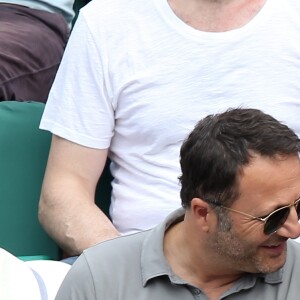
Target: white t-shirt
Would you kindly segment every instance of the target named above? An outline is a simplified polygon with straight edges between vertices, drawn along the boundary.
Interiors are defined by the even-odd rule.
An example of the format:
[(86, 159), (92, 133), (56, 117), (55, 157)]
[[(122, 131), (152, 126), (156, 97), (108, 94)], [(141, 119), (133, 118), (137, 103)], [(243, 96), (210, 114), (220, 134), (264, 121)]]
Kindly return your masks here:
[(0, 248), (0, 264), (1, 268), (0, 277), (0, 300), (14, 300), (18, 299), (27, 300), (54, 300), (60, 286), (71, 266), (68, 264), (61, 261), (47, 260), (35, 260), (23, 261), (9, 252), (2, 248)]
[(208, 114), (221, 112), (230, 107), (258, 108), (284, 122), (300, 134), (300, 0), (268, 0), (259, 13), (246, 25), (239, 29), (220, 33), (202, 32), (192, 28), (177, 18), (165, 0), (94, 0), (82, 9), (67, 46), (64, 57), (49, 97), (41, 124), (41, 128), (49, 130), (55, 134), (88, 147), (103, 149), (110, 148), (110, 157), (113, 162), (111, 171), (114, 176), (112, 202), (110, 213), (117, 229), (124, 234), (153, 227), (170, 212), (180, 206), (178, 177), (180, 173), (179, 160), (179, 151), (183, 140), (194, 127), (195, 123)]

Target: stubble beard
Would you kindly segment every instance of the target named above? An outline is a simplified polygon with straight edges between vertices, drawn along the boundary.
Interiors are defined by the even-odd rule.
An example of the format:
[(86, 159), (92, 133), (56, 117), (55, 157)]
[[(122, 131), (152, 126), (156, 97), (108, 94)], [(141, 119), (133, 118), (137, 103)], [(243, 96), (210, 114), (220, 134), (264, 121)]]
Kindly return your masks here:
[[(283, 266), (286, 258), (286, 248), (283, 254), (283, 256), (277, 259), (275, 258), (271, 258), (264, 253), (262, 248), (260, 251), (259, 245), (255, 245), (248, 243), (243, 239), (241, 238), (233, 231), (230, 220), (226, 221), (222, 220), (216, 233), (209, 239), (209, 246), (211, 250), (215, 252), (220, 261), (229, 268), (234, 269), (238, 272), (253, 273), (263, 273), (265, 274), (275, 272)], [(281, 263), (279, 263), (278, 259), (280, 259)]]

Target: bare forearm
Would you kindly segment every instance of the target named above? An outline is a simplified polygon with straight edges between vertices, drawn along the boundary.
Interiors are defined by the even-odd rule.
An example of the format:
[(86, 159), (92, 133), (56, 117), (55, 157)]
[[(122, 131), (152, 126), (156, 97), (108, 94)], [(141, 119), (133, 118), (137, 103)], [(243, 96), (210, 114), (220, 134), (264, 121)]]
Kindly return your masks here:
[(50, 236), (70, 255), (76, 255), (81, 253), (85, 249), (95, 244), (105, 240), (113, 238), (119, 235), (117, 231), (110, 221), (94, 203), (94, 195), (96, 186), (105, 164), (107, 157), (107, 148), (102, 150), (89, 148), (73, 143), (57, 136), (53, 135), (48, 161), (43, 184), (39, 208), (39, 218), (41, 223)]
[(53, 194), (50, 202), (47, 198), (47, 195), (43, 194), (40, 203), (39, 217), (42, 224), (48, 233), (60, 246), (64, 250), (71, 255), (78, 255), (85, 249), (102, 241), (113, 238), (119, 235), (118, 231), (114, 227), (110, 221), (100, 209), (96, 206), (92, 200), (82, 200), (83, 195), (79, 196), (77, 192), (70, 200), (56, 197), (53, 201)]

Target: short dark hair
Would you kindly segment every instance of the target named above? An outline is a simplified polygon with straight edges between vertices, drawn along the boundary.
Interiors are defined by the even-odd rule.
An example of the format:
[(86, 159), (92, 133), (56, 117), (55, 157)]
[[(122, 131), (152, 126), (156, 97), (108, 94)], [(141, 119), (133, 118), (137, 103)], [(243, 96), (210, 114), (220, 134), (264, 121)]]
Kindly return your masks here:
[(180, 161), (182, 174), (179, 178), (181, 185), (181, 190), (180, 194), (183, 208), (189, 207), (193, 198), (197, 197), (207, 201), (222, 202), (223, 205), (231, 205), (239, 195), (238, 176), (244, 166), (248, 164), (253, 154), (258, 154), (262, 156), (273, 157), (280, 155), (298, 155), (300, 148), (300, 141), (297, 135), (288, 127), (271, 116), (256, 109), (233, 108), (219, 114), (210, 115), (199, 121), (193, 130), (183, 144), (180, 151)]

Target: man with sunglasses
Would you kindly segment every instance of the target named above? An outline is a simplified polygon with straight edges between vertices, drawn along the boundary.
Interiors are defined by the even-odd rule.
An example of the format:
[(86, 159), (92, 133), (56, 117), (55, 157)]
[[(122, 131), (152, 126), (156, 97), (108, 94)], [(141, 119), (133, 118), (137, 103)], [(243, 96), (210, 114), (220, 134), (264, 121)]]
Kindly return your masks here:
[(208, 116), (200, 121), (182, 145), (180, 153), (180, 161), (182, 173), (180, 177), (182, 208), (175, 211), (154, 229), (104, 242), (84, 251), (68, 273), (57, 295), (57, 299), (99, 299), (103, 300), (162, 299), (210, 299), (251, 300), (255, 299), (292, 300), (300, 299), (300, 245), (288, 239), (296, 239), (300, 234), (300, 225), (298, 221), (300, 214), (300, 163), (299, 159), (300, 141), (296, 134), (285, 125), (259, 110), (238, 108), (228, 110), (223, 113)]

